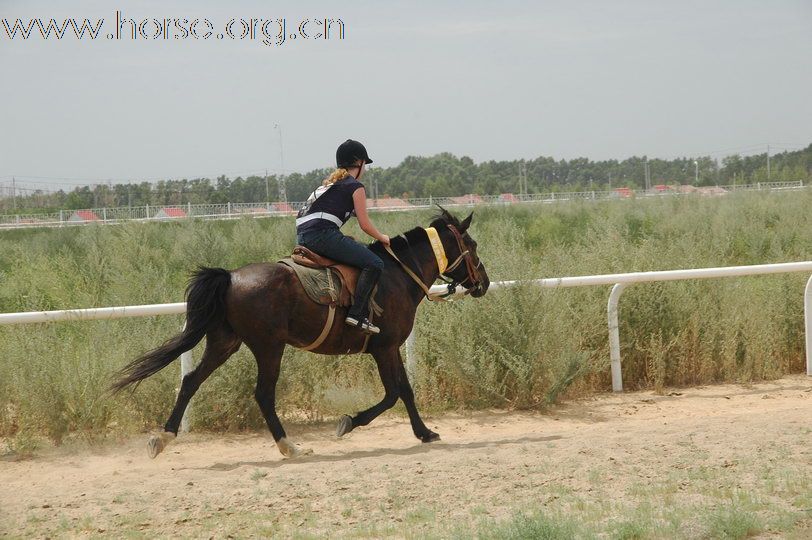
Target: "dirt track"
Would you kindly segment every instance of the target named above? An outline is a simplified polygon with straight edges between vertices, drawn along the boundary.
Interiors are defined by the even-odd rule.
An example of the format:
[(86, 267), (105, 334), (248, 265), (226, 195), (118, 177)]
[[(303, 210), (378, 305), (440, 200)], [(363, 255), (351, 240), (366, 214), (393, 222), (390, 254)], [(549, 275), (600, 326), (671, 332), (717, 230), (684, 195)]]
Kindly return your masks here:
[(292, 439), (315, 450), (315, 455), (296, 461), (282, 460), (269, 435), (183, 435), (155, 460), (146, 458), (146, 436), (136, 437), (124, 444), (91, 452), (47, 451), (32, 460), (0, 463), (0, 536), (122, 535), (215, 537), (260, 535), (441, 536), (478, 529), (494, 519), (503, 521), (519, 511), (540, 509), (554, 518), (582, 521), (594, 533), (610, 535), (629, 520), (653, 536), (703, 536), (712, 531), (718, 511), (731, 506), (756, 515), (761, 534), (806, 535), (812, 516), (812, 436), (812, 378), (798, 376), (751, 386), (732, 385), (685, 389), (661, 397), (650, 392), (600, 396), (558, 407), (543, 414), (494, 412), (433, 418), (426, 423), (443, 437), (443, 442), (423, 446), (412, 436), (407, 420), (392, 414), (337, 441), (330, 425), (289, 430)]

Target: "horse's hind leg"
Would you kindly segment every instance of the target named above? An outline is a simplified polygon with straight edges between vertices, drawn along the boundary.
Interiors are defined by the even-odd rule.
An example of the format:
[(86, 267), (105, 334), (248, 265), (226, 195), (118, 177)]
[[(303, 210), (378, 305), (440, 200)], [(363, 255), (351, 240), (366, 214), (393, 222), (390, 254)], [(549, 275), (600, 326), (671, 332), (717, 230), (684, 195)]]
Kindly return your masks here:
[(285, 345), (284, 342), (268, 340), (262, 343), (248, 344), (254, 354), (257, 361), (258, 371), (255, 398), (262, 412), (268, 427), (276, 443), (279, 450), (285, 457), (292, 458), (312, 453), (312, 449), (302, 449), (288, 439), (275, 409), (275, 391), (280, 372), (281, 361)]
[(239, 349), (241, 343), (231, 330), (223, 326), (208, 332), (206, 339), (206, 346), (200, 362), (193, 371), (184, 376), (177, 398), (176, 403), (162, 433), (152, 436), (149, 441), (148, 446), (150, 457), (154, 458), (176, 437), (183, 414), (189, 402), (204, 381), (234, 353)]
[(378, 416), (395, 405), (399, 396), (400, 374), (397, 365), (401, 360), (397, 348), (392, 350), (378, 351), (373, 353), (385, 391), (385, 396), (379, 403), (364, 411), (358, 413), (355, 417), (343, 416), (338, 424), (336, 435), (340, 437), (357, 427), (367, 425)]

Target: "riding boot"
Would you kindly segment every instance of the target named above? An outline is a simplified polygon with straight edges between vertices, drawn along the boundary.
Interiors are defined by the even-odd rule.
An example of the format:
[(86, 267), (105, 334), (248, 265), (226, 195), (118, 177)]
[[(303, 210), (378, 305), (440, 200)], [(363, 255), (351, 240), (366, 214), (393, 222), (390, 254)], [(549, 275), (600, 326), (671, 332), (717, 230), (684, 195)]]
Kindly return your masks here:
[(366, 333), (376, 334), (380, 332), (379, 328), (371, 323), (368, 319), (368, 305), (371, 294), (381, 275), (381, 270), (374, 268), (363, 268), (357, 282), (355, 291), (353, 304), (350, 308), (345, 322), (352, 326), (356, 326)]

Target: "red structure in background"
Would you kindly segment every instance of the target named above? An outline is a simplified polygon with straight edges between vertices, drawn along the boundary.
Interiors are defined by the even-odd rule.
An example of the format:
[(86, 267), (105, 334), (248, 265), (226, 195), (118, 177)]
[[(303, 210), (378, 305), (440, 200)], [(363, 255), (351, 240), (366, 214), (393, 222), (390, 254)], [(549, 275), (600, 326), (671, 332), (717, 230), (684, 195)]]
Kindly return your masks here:
[(101, 219), (93, 211), (89, 210), (78, 210), (72, 214), (68, 221), (74, 221), (72, 222), (81, 221), (98, 221)]

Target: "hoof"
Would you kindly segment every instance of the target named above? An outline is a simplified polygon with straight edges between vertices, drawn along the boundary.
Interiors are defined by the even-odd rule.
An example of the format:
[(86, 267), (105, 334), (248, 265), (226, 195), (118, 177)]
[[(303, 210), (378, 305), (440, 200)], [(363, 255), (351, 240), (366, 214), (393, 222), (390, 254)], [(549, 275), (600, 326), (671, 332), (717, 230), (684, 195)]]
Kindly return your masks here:
[(170, 442), (176, 438), (176, 434), (169, 432), (161, 432), (161, 433), (152, 435), (148, 442), (148, 453), (150, 458), (153, 459), (163, 451)]
[(420, 438), (423, 443), (428, 443), (435, 442), (440, 440), (440, 438), (439, 434), (430, 431), (429, 433), (421, 437)]
[(349, 415), (343, 415), (339, 421), (336, 431), (336, 437), (340, 438), (344, 435), (353, 430), (352, 419)]
[(285, 458), (292, 459), (308, 455), (313, 454), (313, 450), (308, 448), (304, 449), (289, 441), (285, 438), (281, 438), (277, 443), (278, 448), (280, 452)]

